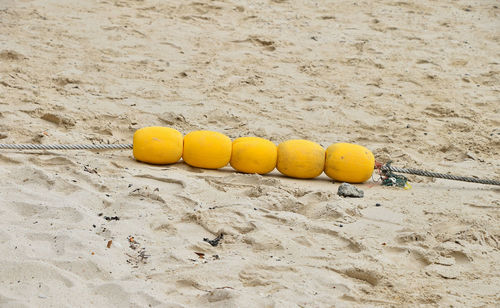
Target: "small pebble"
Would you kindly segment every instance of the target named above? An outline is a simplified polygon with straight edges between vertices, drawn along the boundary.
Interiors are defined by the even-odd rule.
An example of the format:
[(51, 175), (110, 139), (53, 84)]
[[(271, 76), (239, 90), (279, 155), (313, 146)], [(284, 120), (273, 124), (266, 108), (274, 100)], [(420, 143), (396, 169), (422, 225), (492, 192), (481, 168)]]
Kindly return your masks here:
[(364, 192), (360, 189), (353, 185), (346, 183), (342, 183), (339, 187), (337, 193), (339, 196), (346, 197), (363, 198), (364, 196)]

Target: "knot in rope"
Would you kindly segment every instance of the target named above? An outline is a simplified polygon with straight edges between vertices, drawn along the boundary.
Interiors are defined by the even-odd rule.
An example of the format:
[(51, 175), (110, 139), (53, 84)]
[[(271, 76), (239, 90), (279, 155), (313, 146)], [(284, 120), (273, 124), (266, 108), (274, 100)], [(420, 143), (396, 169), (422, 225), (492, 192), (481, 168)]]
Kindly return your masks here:
[(377, 165), (377, 170), (378, 168), (381, 176), (382, 183), (381, 181), (381, 186), (393, 186), (408, 189), (411, 187), (408, 183), (408, 178), (402, 175), (394, 174), (391, 170), (391, 165), (392, 161), (390, 161), (383, 165), (379, 163)]

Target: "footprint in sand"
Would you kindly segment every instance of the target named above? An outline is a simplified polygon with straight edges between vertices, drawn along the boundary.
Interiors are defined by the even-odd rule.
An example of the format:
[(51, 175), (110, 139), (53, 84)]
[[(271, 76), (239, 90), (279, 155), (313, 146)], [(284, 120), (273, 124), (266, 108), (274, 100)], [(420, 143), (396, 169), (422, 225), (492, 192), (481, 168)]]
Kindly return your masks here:
[(24, 217), (33, 217), (50, 220), (57, 221), (63, 223), (73, 224), (82, 221), (84, 215), (76, 209), (72, 207), (60, 207), (44, 205), (38, 205), (31, 203), (25, 202), (15, 201), (10, 203), (18, 214)]
[(69, 239), (69, 237), (64, 235), (57, 235), (46, 233), (30, 233), (26, 235), (28, 240), (35, 242), (44, 242), (44, 244), (38, 245), (36, 251), (37, 257), (44, 258), (52, 258), (57, 256), (61, 256), (65, 255), (66, 251), (66, 243)]
[(88, 260), (69, 260), (67, 261), (51, 261), (51, 263), (60, 269), (69, 272), (78, 276), (86, 280), (90, 280), (99, 279), (106, 281), (112, 279), (109, 273), (98, 266), (95, 262)]

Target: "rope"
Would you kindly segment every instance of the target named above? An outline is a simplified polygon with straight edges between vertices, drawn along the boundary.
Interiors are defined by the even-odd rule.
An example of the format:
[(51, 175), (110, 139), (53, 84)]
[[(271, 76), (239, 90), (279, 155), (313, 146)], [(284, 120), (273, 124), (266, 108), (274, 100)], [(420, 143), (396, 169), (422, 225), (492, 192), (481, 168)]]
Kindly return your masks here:
[(446, 179), (460, 181), (485, 184), (496, 185), (500, 185), (500, 181), (493, 180), (487, 179), (480, 179), (473, 177), (469, 177), (459, 176), (447, 174), (438, 173), (415, 169), (407, 168), (402, 168), (391, 166), (389, 163), (380, 167), (381, 172), (388, 172), (386, 171), (394, 172), (410, 174), (429, 177)]
[(28, 150), (100, 150), (123, 149), (132, 149), (132, 144), (78, 144), (70, 145), (48, 144), (0, 144), (0, 149), (5, 149)]
[[(48, 144), (0, 144), (0, 149), (32, 150), (100, 150), (123, 149), (133, 149), (133, 144), (76, 144), (72, 145)], [(495, 185), (500, 186), (500, 181), (487, 179), (480, 179), (473, 177), (467, 177), (438, 173), (415, 169), (407, 168), (402, 168), (391, 166), (390, 163), (383, 165), (376, 163), (376, 168), (383, 172), (394, 172), (410, 174), (429, 177), (438, 178), (476, 183)]]

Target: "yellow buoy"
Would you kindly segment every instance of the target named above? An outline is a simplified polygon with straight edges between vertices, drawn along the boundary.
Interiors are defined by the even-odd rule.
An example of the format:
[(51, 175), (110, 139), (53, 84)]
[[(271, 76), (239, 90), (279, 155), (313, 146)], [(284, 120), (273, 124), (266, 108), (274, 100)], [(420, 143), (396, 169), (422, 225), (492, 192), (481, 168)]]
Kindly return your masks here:
[(313, 178), (320, 175), (323, 171), (325, 159), (325, 150), (318, 144), (314, 142), (306, 140), (290, 140), (280, 143), (278, 147), (277, 167), (278, 171), (287, 176), (298, 178)]
[(174, 129), (166, 127), (145, 127), (135, 131), (133, 138), (133, 155), (136, 160), (148, 163), (157, 164), (171, 164), (176, 162), (181, 158), (183, 150), (183, 137), (181, 133)]
[(277, 148), (275, 144), (268, 140), (256, 137), (242, 137), (233, 141), (232, 148), (232, 153), (230, 163), (232, 167), (238, 171), (246, 173), (252, 173), (265, 174), (270, 172), (275, 168), (277, 159)]
[(364, 147), (359, 145), (346, 143), (337, 143), (328, 147), (326, 151), (325, 170), (326, 175), (335, 180), (335, 181), (353, 183), (361, 183), (369, 179), (372, 175), (374, 168), (375, 159), (371, 151)]
[(183, 160), (188, 164), (195, 167), (210, 169), (217, 169), (226, 166), (230, 161), (232, 149), (232, 143), (230, 138), (218, 132), (201, 130), (202, 131), (194, 131), (188, 134), (184, 138), (184, 143)]

